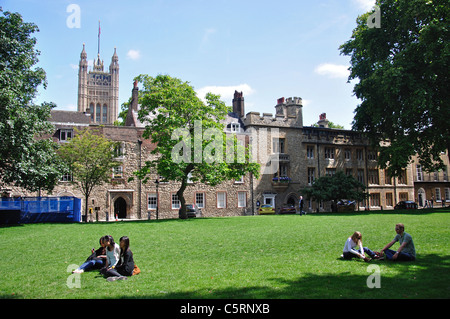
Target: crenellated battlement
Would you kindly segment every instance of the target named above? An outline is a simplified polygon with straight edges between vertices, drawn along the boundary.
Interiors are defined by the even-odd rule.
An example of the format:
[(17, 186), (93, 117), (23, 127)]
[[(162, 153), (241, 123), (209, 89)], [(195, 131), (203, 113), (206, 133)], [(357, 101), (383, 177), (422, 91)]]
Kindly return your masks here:
[(244, 120), (244, 125), (261, 125), (279, 127), (294, 127), (299, 128), (303, 127), (302, 106), (302, 99), (299, 97), (290, 97), (286, 99), (284, 97), (277, 99), (277, 105), (275, 106), (276, 112), (274, 117), (272, 113), (263, 113), (262, 115), (258, 112), (248, 112)]

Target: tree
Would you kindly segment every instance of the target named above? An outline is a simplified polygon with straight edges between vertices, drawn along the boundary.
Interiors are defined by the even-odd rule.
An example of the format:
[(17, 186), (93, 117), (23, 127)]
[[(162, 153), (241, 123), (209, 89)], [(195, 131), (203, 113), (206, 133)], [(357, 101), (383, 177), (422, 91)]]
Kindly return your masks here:
[(54, 188), (62, 174), (64, 168), (58, 159), (56, 151), (57, 145), (49, 137), (54, 131), (53, 125), (48, 121), (51, 109), (56, 106), (52, 103), (44, 103), (39, 106), (32, 103), (39, 85), (46, 86), (44, 69), (38, 67), (32, 68), (38, 61), (39, 51), (35, 50), (36, 39), (31, 37), (32, 33), (38, 31), (38, 27), (31, 23), (24, 23), (19, 13), (4, 12), (0, 19), (0, 159), (0, 184), (12, 184), (33, 191), (44, 189), (50, 191)]
[[(354, 86), (354, 93), (362, 102), (357, 106), (353, 123), (353, 129), (365, 132), (374, 146), (378, 147), (380, 152), (379, 163), (381, 168), (388, 168), (390, 176), (399, 176), (414, 154), (418, 154), (420, 163), (428, 172), (442, 168), (443, 163), (439, 155), (450, 148), (450, 138), (449, 73), (450, 59), (448, 20), (450, 8), (447, 1), (437, 0), (377, 0), (381, 14), (380, 29), (367, 26), (371, 11), (357, 18), (357, 23), (350, 40), (340, 47), (341, 54), (351, 56), (351, 64), (349, 81), (358, 78), (359, 82)], [(388, 142), (380, 145), (383, 140)]]
[(87, 128), (81, 132), (76, 129), (75, 135), (71, 140), (60, 147), (59, 154), (68, 167), (73, 176), (72, 183), (78, 186), (85, 197), (85, 219), (87, 222), (88, 208), (88, 200), (93, 188), (111, 180), (112, 170), (120, 164), (115, 161), (115, 155), (114, 150), (117, 144), (107, 139), (97, 130)]
[(301, 190), (300, 192), (310, 199), (318, 201), (333, 201), (334, 205), (332, 205), (334, 212), (337, 203), (343, 199), (360, 201), (366, 198), (367, 196), (365, 192), (365, 186), (350, 175), (346, 175), (343, 171), (338, 171), (335, 175), (321, 177), (315, 180), (311, 187), (307, 187)]
[[(186, 207), (184, 192), (188, 184), (188, 178), (193, 182), (209, 183), (212, 187), (226, 180), (237, 179), (250, 172), (259, 177), (259, 164), (249, 162), (248, 149), (241, 149), (235, 138), (226, 136), (223, 122), (229, 110), (219, 96), (208, 93), (204, 103), (197, 95), (193, 88), (188, 83), (166, 75), (159, 75), (154, 78), (147, 75), (141, 75), (136, 78), (143, 86), (139, 99), (140, 105), (139, 118), (142, 123), (147, 123), (143, 137), (151, 140), (157, 147), (151, 152), (159, 156), (155, 160), (147, 161), (145, 165), (136, 175), (145, 182), (153, 171), (166, 180), (180, 182), (180, 187), (177, 194), (181, 204), (180, 218), (187, 218)], [(245, 156), (232, 158), (226, 156), (230, 148), (241, 152)]]

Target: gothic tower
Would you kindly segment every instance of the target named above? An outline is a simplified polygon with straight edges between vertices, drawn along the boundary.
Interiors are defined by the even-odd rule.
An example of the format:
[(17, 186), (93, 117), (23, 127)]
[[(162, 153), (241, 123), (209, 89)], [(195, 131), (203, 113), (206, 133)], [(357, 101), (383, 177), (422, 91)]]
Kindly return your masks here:
[(119, 91), (119, 69), (118, 58), (115, 47), (109, 68), (109, 72), (105, 72), (103, 60), (100, 59), (100, 54), (97, 55), (97, 59), (94, 58), (93, 69), (88, 72), (87, 54), (85, 50), (85, 44), (83, 44), (83, 49), (80, 55), (78, 82), (78, 111), (91, 113), (91, 123), (108, 124), (112, 124), (117, 120), (119, 105), (118, 99)]

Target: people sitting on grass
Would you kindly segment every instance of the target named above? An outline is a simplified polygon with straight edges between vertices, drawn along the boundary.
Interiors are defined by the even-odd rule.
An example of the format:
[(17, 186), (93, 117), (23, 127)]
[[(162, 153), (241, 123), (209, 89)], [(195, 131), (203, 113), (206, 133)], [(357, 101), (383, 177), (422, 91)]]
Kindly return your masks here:
[[(404, 225), (400, 223), (395, 225), (395, 230), (397, 234), (393, 240), (388, 244), (379, 252), (382, 257), (384, 255), (387, 260), (398, 261), (414, 261), (416, 257), (416, 253), (414, 243), (410, 234), (404, 232)], [(397, 242), (399, 242), (400, 246), (397, 251), (389, 249), (392, 246)]]
[(91, 254), (87, 259), (79, 268), (75, 269), (72, 273), (82, 273), (85, 271), (87, 271), (95, 269), (100, 269), (105, 266), (105, 259), (100, 257), (100, 256), (104, 256), (106, 254), (105, 249), (106, 245), (105, 242), (105, 238), (108, 236), (104, 236), (99, 239), (99, 242), (101, 247), (96, 250), (92, 249)]
[(106, 250), (106, 254), (100, 257), (107, 259), (105, 265), (100, 271), (101, 274), (105, 275), (108, 270), (111, 269), (116, 266), (119, 260), (120, 252), (120, 246), (116, 243), (114, 241), (113, 237), (109, 235), (105, 237)]
[(127, 279), (128, 276), (132, 276), (135, 266), (133, 258), (133, 254), (128, 246), (130, 246), (129, 239), (126, 235), (120, 238), (120, 254), (119, 259), (116, 265), (108, 268), (104, 274), (107, 278), (108, 281), (122, 280)]
[[(348, 238), (345, 244), (343, 251), (343, 258), (349, 260), (353, 258), (360, 258), (367, 262), (369, 262), (372, 258), (376, 258), (377, 256), (373, 251), (366, 247), (363, 247), (362, 242), (362, 235), (359, 231), (355, 231), (352, 236)], [(364, 253), (367, 253), (370, 257), (366, 257)], [(358, 251), (354, 248), (358, 246)]]

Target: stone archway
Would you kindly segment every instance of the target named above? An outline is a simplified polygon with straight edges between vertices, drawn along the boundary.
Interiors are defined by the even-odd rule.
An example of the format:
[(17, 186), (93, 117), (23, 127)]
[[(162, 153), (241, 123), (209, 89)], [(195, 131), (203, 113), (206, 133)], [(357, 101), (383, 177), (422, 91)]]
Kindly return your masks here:
[(126, 200), (122, 197), (117, 197), (114, 202), (114, 216), (120, 219), (128, 218), (127, 217), (127, 204)]
[(423, 207), (426, 200), (426, 194), (424, 189), (422, 188), (421, 187), (418, 191), (418, 205), (421, 207)]

